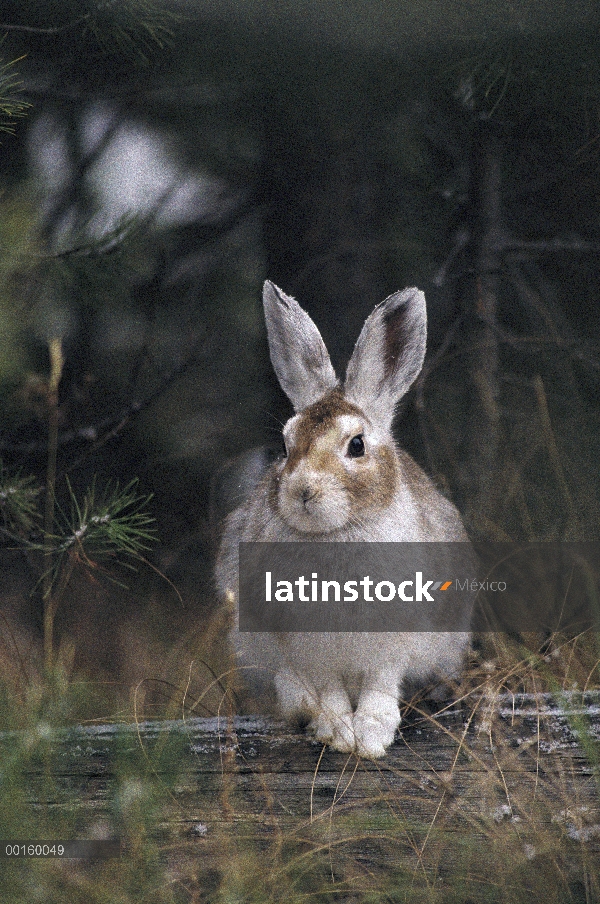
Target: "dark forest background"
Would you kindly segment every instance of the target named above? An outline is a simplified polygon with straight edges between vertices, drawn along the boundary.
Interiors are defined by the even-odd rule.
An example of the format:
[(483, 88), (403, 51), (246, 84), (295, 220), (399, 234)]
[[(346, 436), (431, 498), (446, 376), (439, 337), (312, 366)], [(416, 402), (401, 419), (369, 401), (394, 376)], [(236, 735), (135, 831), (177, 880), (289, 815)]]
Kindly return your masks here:
[[(57, 433), (56, 498), (58, 522), (95, 485), (98, 494), (137, 478), (136, 489), (158, 537), (133, 571), (83, 558), (71, 569), (56, 614), (56, 645), (69, 667), (127, 690), (141, 679), (176, 683), (216, 634), (212, 569), (220, 520), (268, 460), (290, 408), (271, 373), (260, 301), (261, 283), (267, 276), (300, 301), (317, 323), (340, 373), (372, 306), (397, 289), (415, 284), (427, 293), (430, 341), (425, 369), (398, 417), (397, 438), (458, 504), (472, 535), (503, 539), (594, 539), (598, 537), (600, 189), (600, 43), (596, 3), (519, 3), (298, 3), (164, 4), (135, 0), (121, 4), (66, 0), (24, 5), (5, 0), (0, 18), (0, 109), (4, 111), (0, 150), (0, 453), (3, 467), (2, 654), (6, 669), (38, 668), (43, 653), (44, 613), (39, 521), (9, 525), (7, 487), (25, 487), (43, 508), (53, 416)], [(53, 402), (51, 349), (65, 359)]]

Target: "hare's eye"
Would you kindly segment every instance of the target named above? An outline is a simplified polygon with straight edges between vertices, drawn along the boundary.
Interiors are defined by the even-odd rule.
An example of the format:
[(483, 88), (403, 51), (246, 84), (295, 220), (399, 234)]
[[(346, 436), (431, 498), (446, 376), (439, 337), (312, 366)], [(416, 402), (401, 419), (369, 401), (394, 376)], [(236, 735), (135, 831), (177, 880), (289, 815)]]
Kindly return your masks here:
[(351, 439), (348, 446), (348, 454), (350, 457), (357, 458), (363, 456), (365, 452), (365, 449), (363, 439), (363, 435), (359, 434)]

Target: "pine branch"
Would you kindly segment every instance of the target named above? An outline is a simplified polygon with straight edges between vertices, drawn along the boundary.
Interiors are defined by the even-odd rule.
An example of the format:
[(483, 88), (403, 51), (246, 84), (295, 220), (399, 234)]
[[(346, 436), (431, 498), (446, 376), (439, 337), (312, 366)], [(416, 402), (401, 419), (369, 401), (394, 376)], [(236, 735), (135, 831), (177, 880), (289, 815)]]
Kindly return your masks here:
[(17, 541), (23, 537), (28, 537), (38, 525), (39, 521), (38, 498), (41, 490), (36, 484), (36, 479), (32, 476), (22, 477), (20, 471), (14, 476), (9, 475), (0, 458), (0, 513), (3, 524), (2, 533)]
[(0, 115), (8, 118), (0, 121), (0, 131), (14, 135), (15, 127), (11, 120), (24, 117), (31, 104), (17, 99), (14, 94), (22, 91), (22, 83), (16, 72), (12, 71), (12, 67), (24, 58), (20, 57), (12, 61), (0, 65)]
[(71, 486), (67, 480), (70, 497), (71, 512), (66, 525), (66, 531), (58, 543), (57, 552), (61, 555), (74, 548), (85, 552), (85, 560), (89, 561), (98, 558), (127, 556), (139, 559), (143, 552), (150, 549), (150, 543), (156, 539), (156, 532), (153, 526), (154, 519), (143, 511), (153, 497), (136, 495), (137, 478), (121, 489), (118, 483), (109, 483), (101, 495), (97, 491), (95, 480), (85, 493), (83, 501), (80, 505)]
[(0, 23), (0, 29), (7, 32), (55, 36), (63, 34), (81, 25), (94, 37), (99, 46), (108, 51), (116, 47), (124, 54), (133, 53), (147, 61), (144, 51), (153, 45), (161, 49), (172, 40), (172, 26), (181, 20), (181, 15), (169, 10), (165, 10), (163, 5), (151, 0), (102, 0), (86, 13), (57, 26), (35, 26), (6, 22)]

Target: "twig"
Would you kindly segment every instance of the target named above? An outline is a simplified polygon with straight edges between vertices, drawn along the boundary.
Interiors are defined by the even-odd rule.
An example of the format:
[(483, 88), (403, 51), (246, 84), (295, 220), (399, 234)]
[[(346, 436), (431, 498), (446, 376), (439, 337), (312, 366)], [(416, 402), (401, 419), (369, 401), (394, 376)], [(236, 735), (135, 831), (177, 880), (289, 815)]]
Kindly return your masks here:
[(0, 29), (6, 31), (14, 31), (46, 35), (56, 35), (68, 30), (91, 18), (91, 13), (88, 13), (61, 26), (49, 27), (44, 28), (40, 27), (22, 25), (7, 23), (0, 23)]
[(542, 428), (548, 451), (557, 482), (560, 488), (566, 503), (568, 511), (569, 524), (572, 528), (577, 526), (577, 518), (572, 498), (567, 484), (553, 430), (544, 387), (541, 376), (536, 375), (533, 381), (538, 404)]
[(556, 237), (547, 240), (529, 241), (523, 241), (504, 236), (495, 243), (494, 249), (497, 254), (502, 255), (517, 253), (529, 254), (534, 253), (554, 253), (558, 251), (583, 253), (600, 252), (600, 243), (588, 241), (575, 237), (568, 239)]
[[(61, 475), (69, 473), (81, 464), (82, 460), (118, 436), (132, 420), (149, 407), (180, 377), (197, 361), (196, 355), (192, 356), (172, 370), (152, 393), (142, 400), (134, 400), (117, 414), (106, 418), (98, 424), (90, 424), (77, 428), (60, 432), (57, 436), (57, 447), (61, 448), (77, 441), (86, 441), (90, 444), (76, 461), (72, 462)], [(0, 445), (0, 450), (24, 456), (33, 454), (43, 448), (45, 443), (41, 441), (14, 443), (3, 441)]]
[(143, 411), (150, 407), (174, 382), (184, 375), (196, 360), (196, 356), (192, 355), (188, 359), (173, 369), (154, 391), (141, 401), (133, 400), (121, 413), (117, 419), (113, 418), (103, 423), (107, 425), (111, 423), (114, 425), (104, 434), (97, 439), (74, 461), (63, 472), (67, 474), (78, 468), (86, 457), (96, 452), (110, 441), (114, 439), (127, 427), (129, 423)]
[(53, 625), (56, 606), (52, 598), (53, 582), (52, 560), (54, 549), (53, 537), (56, 479), (56, 470), (58, 439), (58, 390), (62, 375), (64, 360), (61, 339), (56, 337), (49, 340), (50, 366), (50, 374), (48, 386), (49, 429), (44, 524), (44, 572), (42, 581), (44, 614), (44, 650), (46, 671), (50, 673), (53, 662)]

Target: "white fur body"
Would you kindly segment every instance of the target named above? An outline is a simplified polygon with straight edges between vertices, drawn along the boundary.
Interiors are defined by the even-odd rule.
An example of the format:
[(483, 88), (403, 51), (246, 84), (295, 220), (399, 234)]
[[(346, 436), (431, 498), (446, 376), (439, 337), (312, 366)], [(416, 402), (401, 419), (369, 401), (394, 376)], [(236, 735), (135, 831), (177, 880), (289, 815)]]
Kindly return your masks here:
[[(267, 282), (265, 289), (265, 305), (272, 358), (276, 373), (298, 412), (283, 429), (288, 456), (272, 464), (246, 503), (230, 514), (226, 523), (215, 575), (222, 598), (238, 600), (238, 543), (245, 541), (284, 542), (392, 542), (463, 541), (467, 539), (459, 514), (408, 455), (397, 448), (390, 429), (395, 405), (421, 368), (424, 352), (424, 297), (415, 290), (406, 290), (380, 305), (367, 321), (350, 362), (344, 387), (340, 387), (317, 329), (298, 304)], [(274, 683), (280, 708), (285, 717), (307, 716), (316, 737), (336, 749), (373, 757), (383, 756), (400, 722), (399, 697), (405, 679), (457, 677), (470, 639), (468, 632), (429, 633), (239, 633), (236, 616), (232, 637), (241, 668)], [(395, 315), (405, 320), (391, 325), (409, 348), (403, 359), (400, 351), (383, 367), (385, 331)], [(391, 336), (385, 349), (394, 349)]]

